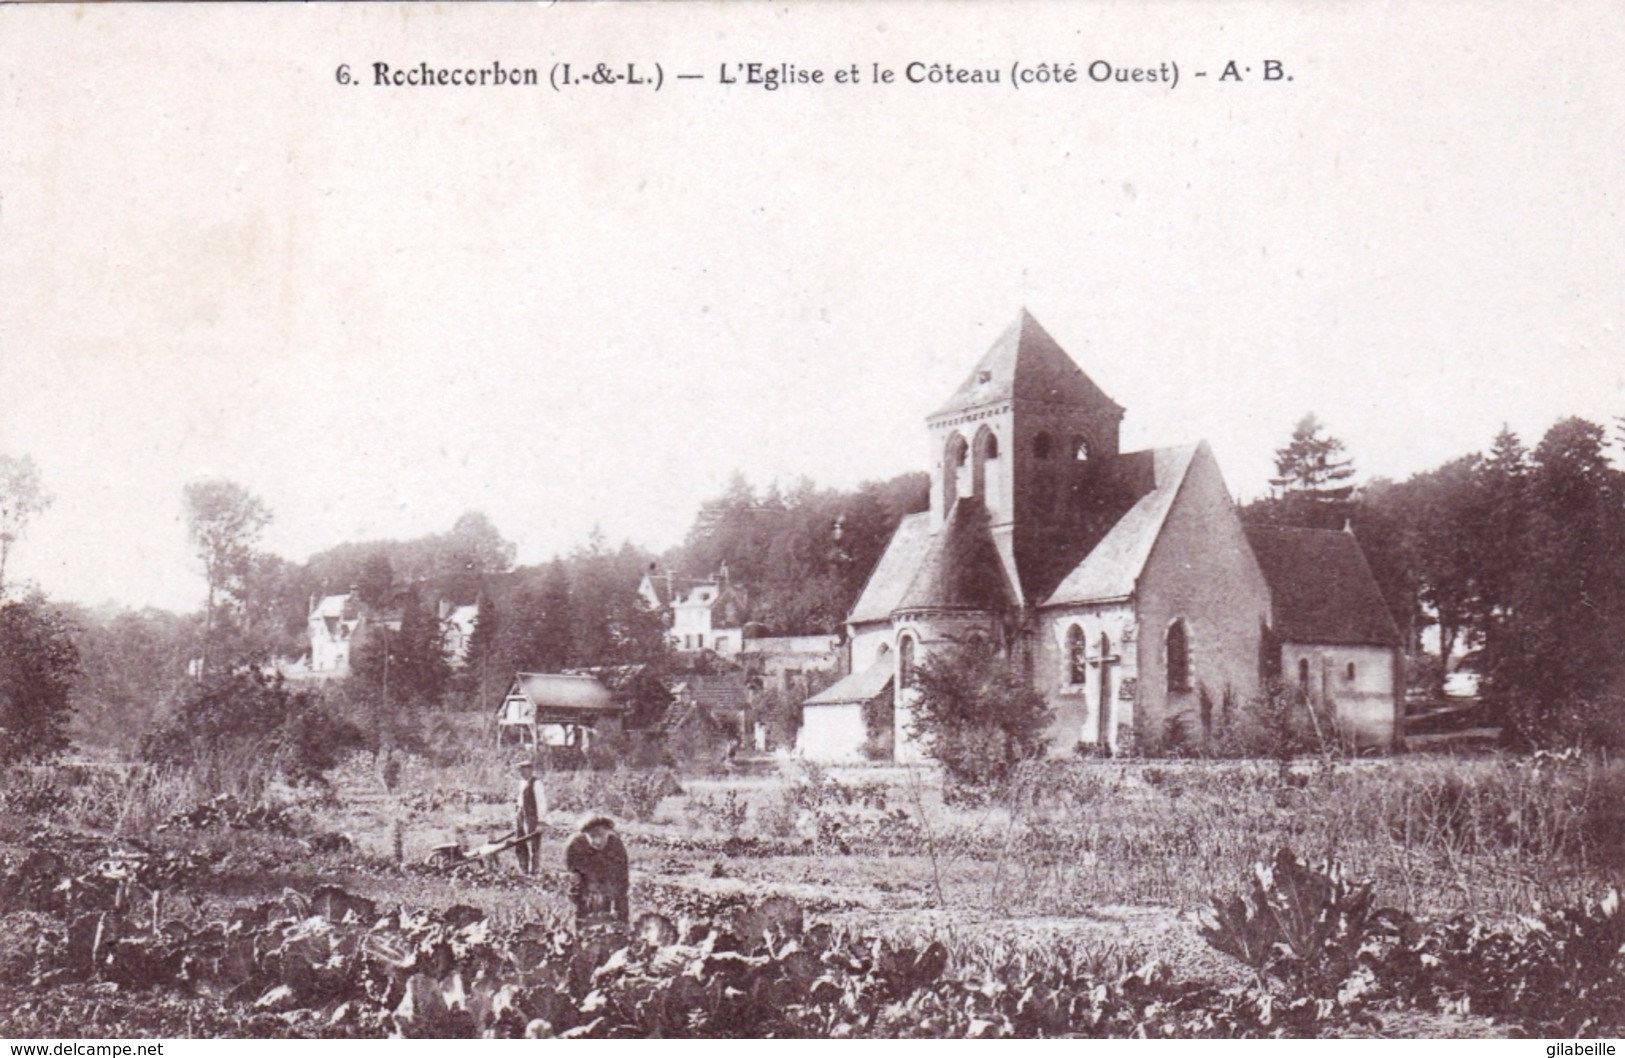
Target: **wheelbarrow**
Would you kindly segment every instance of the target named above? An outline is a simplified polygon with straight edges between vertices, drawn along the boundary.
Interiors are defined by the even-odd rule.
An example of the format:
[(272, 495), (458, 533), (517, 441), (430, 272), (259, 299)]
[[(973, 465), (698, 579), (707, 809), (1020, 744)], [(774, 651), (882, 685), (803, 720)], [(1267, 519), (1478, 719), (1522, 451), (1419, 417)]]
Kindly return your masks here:
[(436, 846), (424, 860), (430, 867), (447, 868), (465, 864), (488, 862), (493, 857), (541, 834), (543, 830), (539, 828), (521, 835), (513, 830), (499, 838), (467, 849), (455, 842)]

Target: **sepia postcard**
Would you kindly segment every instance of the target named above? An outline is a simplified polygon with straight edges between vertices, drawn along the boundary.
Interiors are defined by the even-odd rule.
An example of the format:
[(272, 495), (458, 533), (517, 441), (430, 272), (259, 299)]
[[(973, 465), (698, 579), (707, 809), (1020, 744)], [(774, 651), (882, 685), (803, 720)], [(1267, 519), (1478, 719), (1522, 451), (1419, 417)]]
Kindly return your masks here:
[(191, 1039), (582, 1038), (1542, 1038), (1549, 1056), (1613, 1054), (1625, 1013), (1625, 62), (1625, 16), (1603, 3), (790, 2), (780, 3), (0, 4), (0, 1034), (54, 1054), (150, 1054)]

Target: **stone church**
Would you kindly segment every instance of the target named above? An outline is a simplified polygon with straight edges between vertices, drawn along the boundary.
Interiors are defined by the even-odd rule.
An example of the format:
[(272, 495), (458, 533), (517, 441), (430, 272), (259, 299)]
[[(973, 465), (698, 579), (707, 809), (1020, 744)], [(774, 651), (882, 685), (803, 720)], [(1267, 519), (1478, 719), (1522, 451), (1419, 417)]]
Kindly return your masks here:
[[(1170, 738), (1199, 741), (1210, 735), (1225, 704), (1245, 706), (1271, 674), (1299, 680), (1304, 693), (1328, 705), (1364, 745), (1393, 745), (1401, 706), (1397, 631), (1353, 536), (1335, 531), (1245, 531), (1207, 443), (1122, 452), (1118, 430), (1125, 411), (1095, 384), (1025, 310), (928, 421), (932, 480), (929, 510), (904, 517), (848, 618), (850, 675), (806, 702), (799, 751), (812, 759), (846, 760), (889, 740), (901, 760), (918, 755), (908, 736), (911, 669), (934, 650), (980, 636), (1016, 658), (1055, 711), (1049, 746), (1053, 754), (1166, 752)], [(876, 717), (892, 716), (893, 739), (877, 739)]]

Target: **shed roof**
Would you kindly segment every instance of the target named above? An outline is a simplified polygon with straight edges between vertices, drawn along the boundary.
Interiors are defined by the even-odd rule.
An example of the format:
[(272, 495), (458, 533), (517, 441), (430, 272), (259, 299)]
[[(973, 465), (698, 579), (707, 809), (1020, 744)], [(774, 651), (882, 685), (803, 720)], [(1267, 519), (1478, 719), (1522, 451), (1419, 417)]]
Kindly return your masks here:
[(738, 677), (730, 675), (692, 675), (684, 678), (673, 690), (702, 708), (708, 710), (737, 710), (749, 708), (749, 694), (743, 683)]
[(893, 680), (895, 663), (890, 653), (881, 656), (866, 669), (848, 675), (804, 702), (804, 706), (819, 706), (870, 701), (884, 692)]
[(1245, 530), (1271, 593), (1276, 636), (1284, 642), (1347, 645), (1397, 646), (1400, 634), (1355, 536), (1345, 531), (1253, 526)]
[(521, 695), (536, 708), (539, 715), (545, 712), (608, 716), (624, 712), (624, 707), (616, 702), (610, 692), (595, 677), (583, 675), (547, 674), (520, 672), (507, 696)]

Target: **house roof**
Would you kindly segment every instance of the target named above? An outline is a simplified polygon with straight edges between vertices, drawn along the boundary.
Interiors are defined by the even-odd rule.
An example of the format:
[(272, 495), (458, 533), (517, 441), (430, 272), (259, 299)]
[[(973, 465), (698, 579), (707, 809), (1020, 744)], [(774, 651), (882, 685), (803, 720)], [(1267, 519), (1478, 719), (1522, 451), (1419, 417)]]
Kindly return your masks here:
[(867, 669), (848, 675), (804, 702), (804, 706), (816, 706), (867, 702), (882, 694), (893, 681), (895, 664), (891, 655), (887, 653), (878, 658)]
[(1399, 642), (1398, 631), (1354, 534), (1344, 531), (1254, 526), (1245, 530), (1271, 593), (1276, 636), (1285, 642), (1348, 645), (1396, 646)]
[[(1204, 443), (1150, 450), (1154, 480), (1152, 486), (1121, 514), (1076, 567), (1056, 587), (1043, 605), (1079, 604), (1125, 598), (1132, 594), (1180, 489), (1199, 450), (1211, 458)], [(1142, 454), (1133, 453), (1118, 458), (1128, 459)]]
[(357, 616), (354, 607), (350, 605), (351, 601), (351, 595), (347, 593), (322, 596), (316, 601), (310, 616), (315, 617), (338, 619), (353, 618)]
[(896, 610), (945, 609), (1000, 612), (1015, 603), (1005, 575), (1003, 562), (993, 539), (987, 509), (978, 497), (960, 497), (954, 505), (942, 530), (935, 535)]
[(932, 542), (929, 510), (903, 516), (887, 548), (871, 573), (863, 591), (848, 618), (848, 622), (856, 624), (874, 621), (888, 621), (892, 612), (902, 600)]
[(736, 710), (749, 708), (749, 695), (744, 685), (737, 677), (729, 675), (694, 675), (685, 678), (675, 686), (674, 691), (706, 710)]
[(1018, 317), (993, 345), (947, 402), (932, 415), (932, 419), (1006, 400), (1017, 399), (1077, 405), (1106, 405), (1121, 410), (1077, 365), (1024, 307)]
[(520, 672), (517, 677), (508, 697), (518, 694), (528, 699), (538, 712), (538, 720), (543, 712), (566, 713), (582, 715), (610, 715), (624, 712), (624, 707), (616, 702), (610, 692), (595, 677), (584, 675), (547, 674)]

